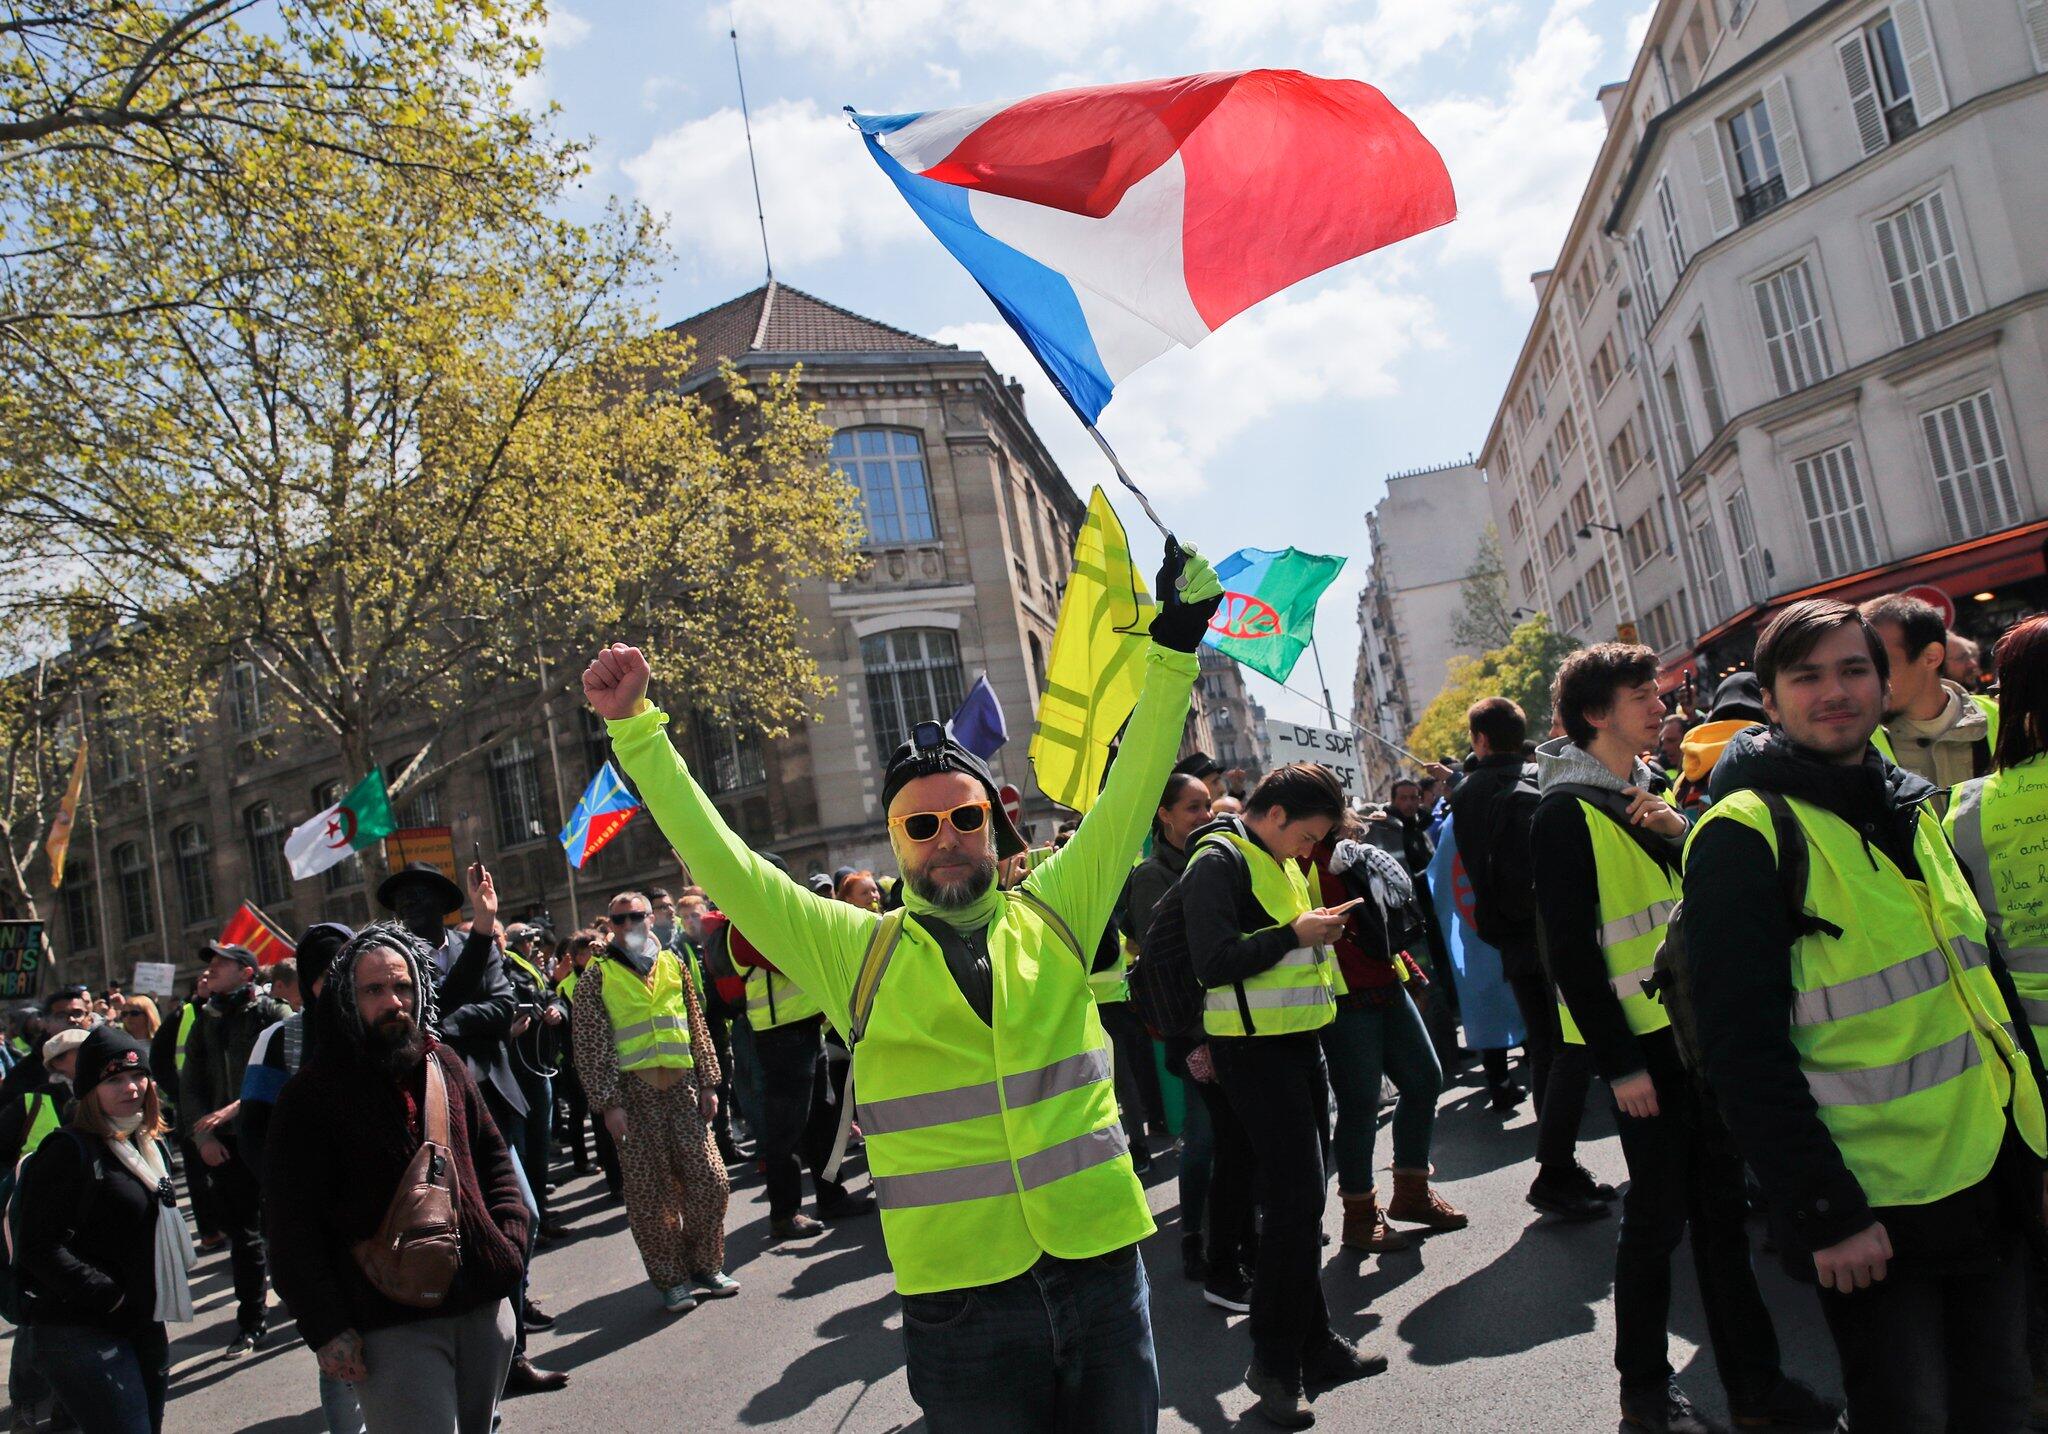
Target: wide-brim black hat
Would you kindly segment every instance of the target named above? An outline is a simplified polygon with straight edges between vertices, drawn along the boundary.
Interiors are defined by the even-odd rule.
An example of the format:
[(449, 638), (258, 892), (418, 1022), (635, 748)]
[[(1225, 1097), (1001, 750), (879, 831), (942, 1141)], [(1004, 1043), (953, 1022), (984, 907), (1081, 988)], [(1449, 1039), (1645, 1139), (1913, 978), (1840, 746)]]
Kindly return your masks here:
[(395, 898), (406, 886), (417, 883), (429, 887), (441, 898), (443, 914), (460, 909), (464, 899), (462, 889), (438, 868), (426, 863), (415, 861), (387, 877), (379, 886), (377, 896), (379, 904), (387, 910), (396, 911)]
[(885, 815), (895, 795), (913, 779), (948, 771), (960, 772), (973, 778), (987, 793), (998, 859), (1005, 859), (1028, 849), (1028, 845), (1003, 807), (999, 788), (989, 768), (981, 759), (948, 736), (943, 742), (921, 748), (908, 741), (896, 748), (886, 767), (881, 801)]
[(1748, 719), (1757, 723), (1769, 720), (1763, 705), (1760, 682), (1753, 670), (1733, 673), (1723, 680), (1716, 689), (1710, 713), (1710, 720)]

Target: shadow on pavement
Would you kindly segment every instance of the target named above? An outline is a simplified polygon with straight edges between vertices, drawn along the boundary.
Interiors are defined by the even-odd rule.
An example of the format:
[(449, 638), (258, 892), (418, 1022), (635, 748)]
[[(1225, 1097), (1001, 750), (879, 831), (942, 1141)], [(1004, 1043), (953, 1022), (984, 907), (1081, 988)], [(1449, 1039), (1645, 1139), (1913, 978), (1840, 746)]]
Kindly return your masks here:
[[(867, 1302), (831, 1313), (816, 1329), (818, 1342), (800, 1353), (784, 1367), (778, 1380), (754, 1394), (739, 1411), (738, 1420), (749, 1425), (771, 1425), (796, 1418), (827, 1394), (848, 1385), (872, 1386), (894, 1374), (902, 1366), (903, 1352), (900, 1333), (894, 1322), (898, 1313), (897, 1297), (891, 1289)], [(858, 1420), (848, 1420), (849, 1427), (858, 1427)]]
[(1503, 1358), (1594, 1329), (1594, 1308), (1607, 1300), (1612, 1282), (1615, 1221), (1606, 1218), (1577, 1226), (1531, 1222), (1514, 1245), (1490, 1264), (1427, 1298), (1402, 1320), (1396, 1333), (1409, 1344), (1411, 1360), (1421, 1365), (1446, 1365), (1477, 1358)]

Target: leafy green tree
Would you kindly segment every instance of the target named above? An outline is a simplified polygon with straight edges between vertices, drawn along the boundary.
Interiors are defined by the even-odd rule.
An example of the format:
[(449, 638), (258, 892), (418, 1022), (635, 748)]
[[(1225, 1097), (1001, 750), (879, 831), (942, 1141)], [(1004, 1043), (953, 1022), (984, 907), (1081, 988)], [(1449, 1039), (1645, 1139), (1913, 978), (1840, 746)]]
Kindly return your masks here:
[(1428, 753), (1467, 750), (1470, 741), (1464, 715), (1471, 704), (1486, 696), (1503, 695), (1517, 702), (1527, 714), (1530, 732), (1540, 741), (1551, 721), (1551, 683), (1567, 655), (1581, 644), (1573, 637), (1551, 631), (1547, 614), (1538, 612), (1514, 627), (1505, 643), (1476, 657), (1457, 656), (1450, 660), (1448, 682), (1428, 706), (1407, 739), (1411, 750)]

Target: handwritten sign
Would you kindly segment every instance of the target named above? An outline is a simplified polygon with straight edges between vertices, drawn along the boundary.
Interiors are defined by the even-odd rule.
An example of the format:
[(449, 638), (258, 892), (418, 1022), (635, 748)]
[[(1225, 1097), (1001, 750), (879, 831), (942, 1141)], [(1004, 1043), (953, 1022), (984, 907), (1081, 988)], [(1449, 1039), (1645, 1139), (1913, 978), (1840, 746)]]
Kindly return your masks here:
[(1357, 753), (1357, 739), (1352, 733), (1286, 723), (1269, 723), (1268, 732), (1274, 765), (1311, 761), (1329, 768), (1344, 788), (1348, 802), (1354, 807), (1366, 806), (1372, 799), (1367, 793), (1364, 772)]
[(0, 999), (30, 998), (37, 995), (42, 971), (47, 962), (42, 921), (32, 920), (0, 921)]

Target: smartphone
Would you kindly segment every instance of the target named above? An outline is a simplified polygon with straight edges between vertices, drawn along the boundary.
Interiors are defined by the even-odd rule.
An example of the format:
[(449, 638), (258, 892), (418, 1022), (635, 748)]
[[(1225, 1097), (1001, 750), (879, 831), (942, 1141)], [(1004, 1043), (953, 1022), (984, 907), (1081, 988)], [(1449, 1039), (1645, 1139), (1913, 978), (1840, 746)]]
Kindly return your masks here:
[(473, 850), (473, 859), (476, 865), (482, 867), (482, 860), (480, 842), (473, 840), (472, 844)]

